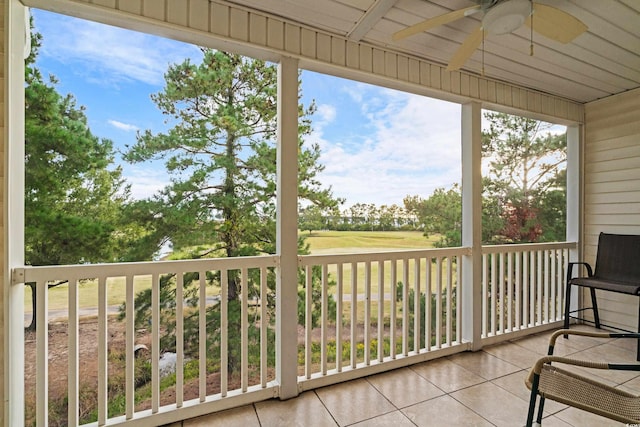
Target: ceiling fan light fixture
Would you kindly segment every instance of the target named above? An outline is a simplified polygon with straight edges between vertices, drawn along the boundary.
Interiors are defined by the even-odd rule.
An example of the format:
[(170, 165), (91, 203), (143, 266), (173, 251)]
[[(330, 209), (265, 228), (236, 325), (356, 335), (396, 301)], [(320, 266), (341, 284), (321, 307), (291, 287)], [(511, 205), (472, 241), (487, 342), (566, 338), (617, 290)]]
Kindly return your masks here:
[(485, 14), (482, 20), (482, 29), (490, 34), (500, 35), (510, 33), (522, 26), (531, 13), (531, 6), (529, 0), (508, 0), (493, 7)]

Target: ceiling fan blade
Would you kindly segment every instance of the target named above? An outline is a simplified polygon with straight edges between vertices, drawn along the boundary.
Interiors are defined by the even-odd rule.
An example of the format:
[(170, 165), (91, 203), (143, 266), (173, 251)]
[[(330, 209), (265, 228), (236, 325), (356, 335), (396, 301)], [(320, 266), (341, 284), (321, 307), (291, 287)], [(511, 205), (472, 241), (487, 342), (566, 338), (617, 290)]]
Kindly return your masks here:
[(480, 5), (476, 5), (447, 13), (421, 22), (412, 26), (408, 27), (393, 34), (392, 40), (397, 41), (416, 34), (427, 31), (433, 28), (459, 19), (474, 13), (480, 9)]
[(532, 17), (527, 18), (526, 25), (530, 27), (533, 18), (533, 30), (546, 37), (564, 44), (569, 43), (581, 34), (587, 31), (588, 27), (581, 21), (572, 15), (554, 7), (542, 4), (534, 3), (534, 13)]
[(481, 43), (483, 36), (483, 31), (480, 25), (476, 30), (469, 35), (458, 49), (450, 61), (447, 67), (447, 71), (454, 71), (460, 69)]

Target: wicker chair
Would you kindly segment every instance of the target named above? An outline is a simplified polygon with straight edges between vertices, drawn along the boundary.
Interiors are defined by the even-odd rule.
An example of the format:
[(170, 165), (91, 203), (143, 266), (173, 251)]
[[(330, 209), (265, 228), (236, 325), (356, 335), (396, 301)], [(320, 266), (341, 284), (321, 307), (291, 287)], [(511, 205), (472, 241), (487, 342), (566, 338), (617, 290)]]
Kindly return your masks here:
[(564, 329), (555, 332), (551, 337), (547, 356), (540, 358), (532, 368), (525, 382), (531, 393), (527, 422), (527, 427), (534, 425), (533, 420), (537, 398), (540, 396), (536, 421), (537, 425), (541, 424), (545, 398), (549, 399), (621, 422), (632, 424), (640, 424), (640, 396), (628, 393), (622, 390), (608, 386), (598, 381), (556, 366), (557, 364), (577, 366), (586, 368), (640, 371), (640, 363), (625, 364), (589, 361), (553, 356), (553, 351), (556, 340), (559, 336), (567, 334), (601, 338), (640, 338), (640, 333), (599, 333)]

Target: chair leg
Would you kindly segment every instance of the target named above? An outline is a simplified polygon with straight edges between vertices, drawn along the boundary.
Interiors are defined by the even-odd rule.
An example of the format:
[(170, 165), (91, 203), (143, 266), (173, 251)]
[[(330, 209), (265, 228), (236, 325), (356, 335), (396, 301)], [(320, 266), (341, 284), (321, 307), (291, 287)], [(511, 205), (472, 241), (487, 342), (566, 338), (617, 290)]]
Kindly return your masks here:
[[(637, 355), (636, 360), (639, 361), (640, 361), (640, 339), (638, 339), (637, 342)], [(638, 320), (638, 333), (640, 333), (640, 301), (639, 301)]]
[(542, 397), (541, 396), (538, 408), (538, 414), (536, 419), (536, 423), (539, 424), (541, 424), (543, 414), (545, 399), (546, 398)]
[[(567, 279), (567, 281), (565, 293), (565, 297), (564, 320), (564, 329), (569, 329), (569, 319), (570, 321), (569, 315), (570, 311), (571, 291), (571, 285)], [(564, 338), (567, 339), (569, 335), (564, 335)]]
[(534, 374), (531, 390), (530, 400), (527, 420), (526, 427), (532, 427), (533, 423), (533, 419), (535, 411), (539, 381), (539, 374)]
[(600, 322), (598, 309), (596, 295), (596, 291), (594, 288), (590, 288), (591, 297), (594, 316), (595, 326), (598, 329), (600, 329)]

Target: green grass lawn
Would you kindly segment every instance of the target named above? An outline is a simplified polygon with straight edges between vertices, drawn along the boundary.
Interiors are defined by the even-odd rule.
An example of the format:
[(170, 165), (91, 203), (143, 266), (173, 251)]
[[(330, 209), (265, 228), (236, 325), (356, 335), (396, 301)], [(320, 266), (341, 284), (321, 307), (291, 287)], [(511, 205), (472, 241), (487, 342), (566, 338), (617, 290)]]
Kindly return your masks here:
[[(386, 232), (348, 231), (322, 231), (309, 233), (306, 240), (310, 246), (311, 254), (332, 254), (373, 252), (432, 248), (439, 236), (432, 236), (428, 239), (424, 237), (423, 232), (413, 231), (390, 231)], [(343, 269), (343, 294), (350, 294), (352, 289), (351, 280), (351, 274), (352, 264), (344, 264)], [(371, 291), (373, 295), (378, 295), (378, 264), (372, 264), (370, 275), (372, 284)], [(359, 263), (356, 280), (358, 285), (358, 293), (364, 293), (365, 267), (363, 263)], [(385, 293), (390, 293), (391, 273), (390, 263), (387, 262), (384, 270)], [(397, 271), (396, 282), (403, 280), (402, 262), (397, 264)], [(413, 263), (409, 265), (409, 283), (413, 283), (414, 277)], [(329, 272), (332, 277), (336, 278), (336, 265), (329, 266)], [(421, 271), (423, 275), (426, 265), (422, 260)], [(432, 265), (432, 277), (435, 277), (435, 265)]]
[[(352, 290), (351, 276), (352, 264), (343, 264), (343, 295), (350, 295)], [(365, 263), (358, 263), (357, 267), (356, 282), (358, 294), (365, 294), (365, 289), (364, 285), (366, 281), (365, 267)], [(377, 263), (371, 263), (370, 277), (371, 285), (370, 291), (374, 299), (378, 296), (378, 270), (379, 268)], [(391, 293), (391, 261), (385, 262), (384, 273), (384, 293)], [(396, 267), (396, 272), (395, 283), (404, 282), (403, 262), (398, 261)], [(415, 276), (414, 261), (409, 261), (407, 279), (411, 287), (413, 287)], [(422, 259), (420, 263), (420, 282), (424, 292), (424, 284), (427, 265), (426, 260)], [(329, 265), (328, 272), (331, 279), (337, 278), (337, 265)], [(437, 268), (436, 264), (430, 263), (432, 284), (435, 282)], [(443, 262), (442, 279), (443, 287), (446, 283), (445, 270), (445, 266)], [(453, 265), (453, 275), (452, 280), (455, 280), (455, 270), (457, 266)], [(432, 291), (435, 291), (435, 283), (432, 287)]]
[[(437, 237), (425, 238), (421, 232), (413, 231), (399, 231), (375, 232), (361, 231), (316, 231), (311, 233), (305, 232), (312, 254), (349, 253), (355, 253), (428, 248), (432, 247)], [(97, 306), (97, 281), (85, 281), (80, 284), (78, 288), (79, 307), (83, 308)], [(107, 291), (108, 305), (120, 305), (125, 299), (125, 278), (112, 278), (107, 281)], [(68, 284), (49, 289), (49, 306), (50, 310), (65, 309), (68, 304)], [(151, 286), (151, 277), (140, 277), (135, 280), (134, 286), (136, 293)], [(350, 278), (351, 264), (347, 264), (344, 269), (345, 285), (342, 291), (346, 294), (351, 292)], [(25, 311), (31, 312), (31, 288), (25, 287)], [(372, 292), (377, 294), (377, 267), (373, 265), (371, 275), (373, 281)], [(361, 263), (358, 267), (357, 280), (359, 284), (364, 283), (364, 267)], [(389, 284), (390, 272), (388, 267), (385, 272), (385, 282)], [(212, 289), (207, 291), (208, 295), (219, 294), (218, 290)], [(402, 272), (399, 267), (397, 280), (402, 280)], [(410, 281), (414, 276), (411, 269)]]
[[(78, 304), (80, 308), (93, 307), (97, 307), (98, 293), (98, 285), (96, 280), (81, 281), (78, 285)], [(125, 277), (111, 278), (107, 280), (107, 305), (121, 305), (125, 300)], [(48, 302), (50, 310), (55, 310), (66, 309), (68, 306), (68, 295), (69, 285), (65, 283), (59, 286), (49, 289), (49, 297)], [(151, 276), (141, 276), (134, 279), (134, 292), (136, 293), (151, 286)], [(31, 288), (27, 286), (25, 289), (25, 312), (31, 312)]]
[(431, 248), (438, 237), (433, 235), (428, 239), (424, 237), (423, 233), (418, 231), (317, 231), (311, 233), (305, 232), (300, 234), (307, 236), (306, 241), (309, 243), (311, 252), (313, 254), (344, 253), (386, 251), (400, 249), (412, 249)]

